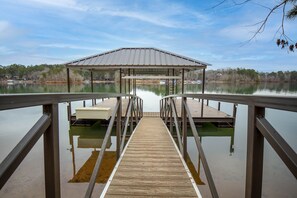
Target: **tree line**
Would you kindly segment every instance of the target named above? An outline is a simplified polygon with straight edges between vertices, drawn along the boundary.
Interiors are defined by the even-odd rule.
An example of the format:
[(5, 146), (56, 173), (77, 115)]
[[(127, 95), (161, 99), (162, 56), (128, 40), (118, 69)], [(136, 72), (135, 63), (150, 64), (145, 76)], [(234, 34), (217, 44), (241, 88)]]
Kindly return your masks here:
[[(227, 69), (209, 70), (206, 71), (206, 80), (209, 81), (236, 82), (259, 82), (263, 81), (268, 82), (297, 82), (297, 71), (288, 71), (266, 72), (259, 72), (253, 69), (237, 68), (225, 68)], [(18, 64), (14, 64), (7, 66), (0, 66), (0, 81), (11, 79), (16, 80), (27, 80), (38, 81), (42, 82), (45, 81), (62, 82), (62, 81), (66, 82), (66, 67), (63, 65), (48, 65), (44, 64), (31, 66), (27, 66)], [(72, 81), (78, 81), (90, 80), (90, 70), (71, 69), (70, 73)], [(115, 80), (117, 73), (113, 71), (105, 71), (101, 72), (96, 70), (93, 74), (93, 79), (102, 81), (106, 80), (111, 81)], [(202, 78), (202, 74), (201, 70), (196, 70), (185, 74), (185, 78), (188, 80), (197, 80)]]
[[(227, 69), (207, 70), (206, 73), (206, 81), (225, 82), (247, 82), (245, 83), (254, 82), (297, 82), (297, 71), (291, 71), (263, 72), (259, 72), (253, 69), (237, 68), (225, 68)], [(192, 80), (197, 80), (202, 78), (202, 73), (200, 69), (199, 71), (189, 72), (186, 76), (187, 79)]]
[[(10, 79), (15, 80), (28, 80), (41, 82), (45, 81), (66, 82), (66, 67), (63, 65), (50, 65), (44, 64), (27, 66), (19, 64), (14, 64), (6, 66), (0, 66), (0, 80), (6, 80)], [(72, 81), (77, 81), (90, 80), (90, 70), (70, 69), (70, 76)], [(93, 72), (93, 80), (114, 80), (115, 77), (114, 72)]]

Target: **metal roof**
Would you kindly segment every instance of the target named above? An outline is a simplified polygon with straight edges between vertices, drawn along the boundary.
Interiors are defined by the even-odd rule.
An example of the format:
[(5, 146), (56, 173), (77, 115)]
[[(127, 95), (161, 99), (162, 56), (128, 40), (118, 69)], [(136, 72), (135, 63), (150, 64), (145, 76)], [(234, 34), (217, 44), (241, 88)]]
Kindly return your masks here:
[(210, 64), (197, 60), (187, 57), (170, 52), (154, 48), (120, 48), (115, 50), (114, 50), (91, 56), (80, 59), (66, 63), (66, 67), (73, 67), (93, 69), (132, 68), (199, 68), (203, 67), (204, 68)]

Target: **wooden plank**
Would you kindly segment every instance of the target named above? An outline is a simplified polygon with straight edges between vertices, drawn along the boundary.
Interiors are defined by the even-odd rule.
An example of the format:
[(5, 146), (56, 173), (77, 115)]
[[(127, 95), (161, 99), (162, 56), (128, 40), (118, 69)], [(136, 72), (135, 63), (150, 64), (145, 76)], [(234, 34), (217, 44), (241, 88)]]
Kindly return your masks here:
[[(175, 167), (146, 167), (145, 170), (147, 172), (176, 172), (174, 173), (184, 172), (184, 171), (181, 167), (177, 166), (173, 166)], [(143, 167), (135, 166), (120, 166), (118, 169), (118, 171), (132, 172), (133, 171), (135, 172), (144, 171)]]
[(132, 179), (116, 179), (118, 180), (114, 180), (113, 185), (118, 186), (146, 186), (165, 187), (187, 187), (191, 186), (191, 184), (189, 180), (169, 180), (171, 181), (165, 180), (159, 180), (157, 181), (153, 180), (136, 179), (130, 180)]
[[(222, 118), (229, 117), (231, 116), (227, 114), (212, 107), (205, 105), (203, 107), (203, 117), (210, 118)], [(187, 104), (190, 110), (191, 114), (193, 118), (197, 118), (201, 117), (201, 102), (199, 102), (196, 100), (188, 98), (187, 100)], [(181, 117), (181, 99), (177, 99), (175, 102), (177, 110), (178, 117)]]
[[(130, 194), (129, 196), (123, 195), (107, 195), (104, 197), (109, 198), (147, 198), (151, 196), (141, 196), (135, 195), (131, 196)], [(193, 196), (183, 197), (182, 196), (179, 198), (197, 198), (197, 196)], [(153, 196), (155, 197), (170, 198), (172, 197), (166, 196)]]
[(158, 196), (168, 196), (172, 197), (187, 196), (197, 196), (190, 185), (190, 187), (158, 187), (144, 186), (146, 187), (138, 186), (110, 186), (107, 195), (139, 195)]
[(181, 156), (177, 151), (172, 139), (169, 135), (167, 129), (160, 118), (144, 117), (131, 138), (122, 158), (117, 168), (104, 191), (104, 197), (139, 197), (143, 196), (158, 197), (197, 197), (199, 194), (196, 187), (194, 187), (192, 177), (189, 172), (187, 172), (183, 163)]

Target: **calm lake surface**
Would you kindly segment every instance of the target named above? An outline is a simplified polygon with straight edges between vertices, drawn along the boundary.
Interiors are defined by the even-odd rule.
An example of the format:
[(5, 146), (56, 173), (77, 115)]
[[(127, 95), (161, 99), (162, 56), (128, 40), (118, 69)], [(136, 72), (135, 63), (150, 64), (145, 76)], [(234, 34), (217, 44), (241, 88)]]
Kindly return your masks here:
[[(247, 106), (243, 105), (239, 105), (234, 133), (234, 144), (232, 145), (231, 136), (203, 136), (202, 143), (220, 197), (244, 197), (245, 181), (246, 156), (247, 138)], [(74, 177), (83, 168), (92, 157), (96, 149), (92, 148), (75, 135), (71, 136), (69, 130), (69, 125), (67, 118), (66, 104), (59, 104), (60, 149), (61, 187), (62, 197), (83, 197), (89, 183), (83, 182), (83, 178), (74, 182)], [(44, 197), (43, 149), (43, 140), (41, 138), (28, 155), (0, 192), (0, 197)], [(6, 156), (41, 116), (42, 110), (40, 106), (13, 110), (0, 111), (0, 161), (2, 161)], [(297, 197), (297, 181), (267, 142), (265, 140), (264, 157), (263, 190), (262, 197)], [(206, 93), (221, 93), (267, 95), (297, 96), (297, 85), (269, 83), (257, 85), (249, 85), (241, 84), (237, 85), (227, 84), (207, 84), (206, 89)], [(297, 150), (297, 113), (268, 109), (266, 112), (266, 117), (296, 152)], [(137, 95), (144, 99), (144, 111), (159, 111), (159, 100), (164, 96), (165, 90), (165, 85), (137, 85)], [(0, 86), (0, 94), (17, 93), (33, 93), (66, 92), (68, 88), (64, 85), (16, 85), (12, 86)], [(198, 170), (198, 153), (196, 149), (193, 137), (188, 137), (188, 151), (194, 165)], [(114, 93), (119, 91), (119, 88), (113, 84), (94, 84), (94, 92), (109, 92)], [(80, 92), (90, 92), (90, 85), (77, 85), (71, 87), (71, 91)], [(186, 85), (186, 93), (200, 93), (201, 89), (201, 85)], [(199, 185), (199, 189), (204, 197), (211, 197), (207, 185)], [(232, 115), (232, 105), (227, 103), (221, 103), (221, 110)], [(104, 184), (96, 184), (93, 195), (97, 195), (102, 191)], [(112, 136), (109, 151), (115, 151), (115, 138)], [(202, 182), (207, 183), (202, 166), (199, 175)], [(82, 106), (82, 102), (77, 102), (72, 105), (73, 111), (77, 107)], [(210, 102), (210, 106), (217, 107), (217, 102)], [(92, 104), (88, 100), (87, 104)]]

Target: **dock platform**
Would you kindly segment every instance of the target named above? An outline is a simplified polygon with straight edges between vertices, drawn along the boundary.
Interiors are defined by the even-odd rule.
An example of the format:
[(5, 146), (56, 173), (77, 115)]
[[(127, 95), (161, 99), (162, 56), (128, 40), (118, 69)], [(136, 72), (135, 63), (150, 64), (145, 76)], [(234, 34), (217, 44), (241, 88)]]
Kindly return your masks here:
[[(204, 104), (203, 107), (203, 114), (201, 117), (201, 109), (202, 103), (196, 100), (192, 99), (188, 99), (187, 102), (188, 105), (192, 116), (195, 123), (198, 125), (202, 123), (211, 122), (216, 124), (216, 126), (221, 127), (233, 127), (235, 122), (235, 117), (232, 116), (213, 107)], [(116, 98), (111, 98), (113, 99), (106, 99), (103, 101), (95, 105), (95, 107), (104, 108), (110, 108), (112, 113), (116, 103)], [(122, 118), (124, 118), (128, 106), (129, 100), (128, 98), (122, 98)], [(178, 119), (181, 120), (181, 99), (177, 99), (175, 102), (177, 111)], [(146, 117), (160, 117), (160, 112), (143, 112), (143, 116)], [(75, 114), (73, 114), (71, 118), (72, 123), (77, 123), (77, 119)], [(93, 107), (89, 107), (87, 108), (91, 108)]]
[(115, 167), (106, 185), (101, 197), (137, 197), (141, 196), (164, 197), (202, 197), (193, 178), (175, 143), (168, 130), (161, 118), (147, 117), (143, 117), (129, 140), (125, 149)]

